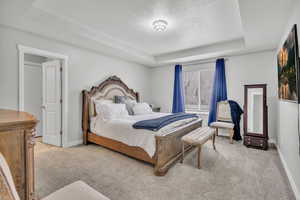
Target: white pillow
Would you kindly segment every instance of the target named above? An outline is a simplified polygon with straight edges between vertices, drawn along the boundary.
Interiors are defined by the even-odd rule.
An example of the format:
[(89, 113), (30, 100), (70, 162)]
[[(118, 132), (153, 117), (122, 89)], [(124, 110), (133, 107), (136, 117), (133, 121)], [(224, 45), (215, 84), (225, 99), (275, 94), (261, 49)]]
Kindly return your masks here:
[(125, 104), (106, 103), (105, 103), (98, 103), (96, 106), (96, 110), (98, 115), (104, 120), (109, 120), (122, 118), (130, 116), (129, 115), (125, 105)]
[(99, 106), (101, 106), (103, 104), (113, 104), (113, 101), (111, 100), (101, 99), (99, 100), (94, 100), (95, 109), (97, 116), (99, 113)]
[(134, 115), (150, 114), (153, 113), (153, 112), (150, 106), (148, 105), (150, 104), (144, 103), (138, 103), (134, 105), (133, 108)]

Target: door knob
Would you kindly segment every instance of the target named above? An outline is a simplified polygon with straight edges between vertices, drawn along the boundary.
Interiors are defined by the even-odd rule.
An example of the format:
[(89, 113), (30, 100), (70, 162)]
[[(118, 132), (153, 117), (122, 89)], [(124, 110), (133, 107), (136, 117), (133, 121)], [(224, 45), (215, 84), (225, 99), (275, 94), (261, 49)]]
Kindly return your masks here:
[(46, 109), (46, 106), (44, 105), (41, 106), (42, 109)]

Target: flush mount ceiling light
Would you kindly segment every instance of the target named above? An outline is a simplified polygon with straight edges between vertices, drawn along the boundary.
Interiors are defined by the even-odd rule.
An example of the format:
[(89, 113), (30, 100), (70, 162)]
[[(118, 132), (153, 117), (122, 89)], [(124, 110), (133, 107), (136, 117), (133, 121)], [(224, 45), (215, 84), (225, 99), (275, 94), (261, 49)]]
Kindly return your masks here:
[(153, 21), (152, 26), (153, 24), (153, 29), (158, 32), (162, 32), (166, 30), (168, 23), (167, 21), (160, 19)]

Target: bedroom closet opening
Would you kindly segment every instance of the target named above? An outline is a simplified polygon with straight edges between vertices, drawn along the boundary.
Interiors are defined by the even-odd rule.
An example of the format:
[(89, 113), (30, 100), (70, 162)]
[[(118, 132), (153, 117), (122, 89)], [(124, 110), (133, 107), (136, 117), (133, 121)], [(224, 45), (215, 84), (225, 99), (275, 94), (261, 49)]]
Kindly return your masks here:
[(62, 88), (61, 90), (62, 82), (62, 74), (61, 76), (62, 69), (61, 64), (61, 60), (37, 55), (29, 54), (24, 54), (24, 69), (23, 67), (24, 77), (24, 111), (33, 114), (39, 121), (36, 128), (36, 133), (37, 141), (57, 146), (62, 146), (62, 140), (61, 136), (62, 130)]

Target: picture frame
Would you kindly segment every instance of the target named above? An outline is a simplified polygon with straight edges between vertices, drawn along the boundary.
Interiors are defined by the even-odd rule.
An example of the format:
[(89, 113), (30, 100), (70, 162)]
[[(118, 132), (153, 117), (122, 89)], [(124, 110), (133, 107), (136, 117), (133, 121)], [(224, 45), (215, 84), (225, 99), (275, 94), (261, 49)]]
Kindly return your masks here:
[(284, 101), (295, 103), (300, 103), (300, 99), (299, 97), (300, 93), (299, 80), (300, 76), (299, 61), (298, 34), (297, 36), (297, 25), (295, 24), (292, 29), (284, 43), (282, 47), (279, 51), (277, 55), (277, 59), (278, 81), (278, 96), (279, 100)]

